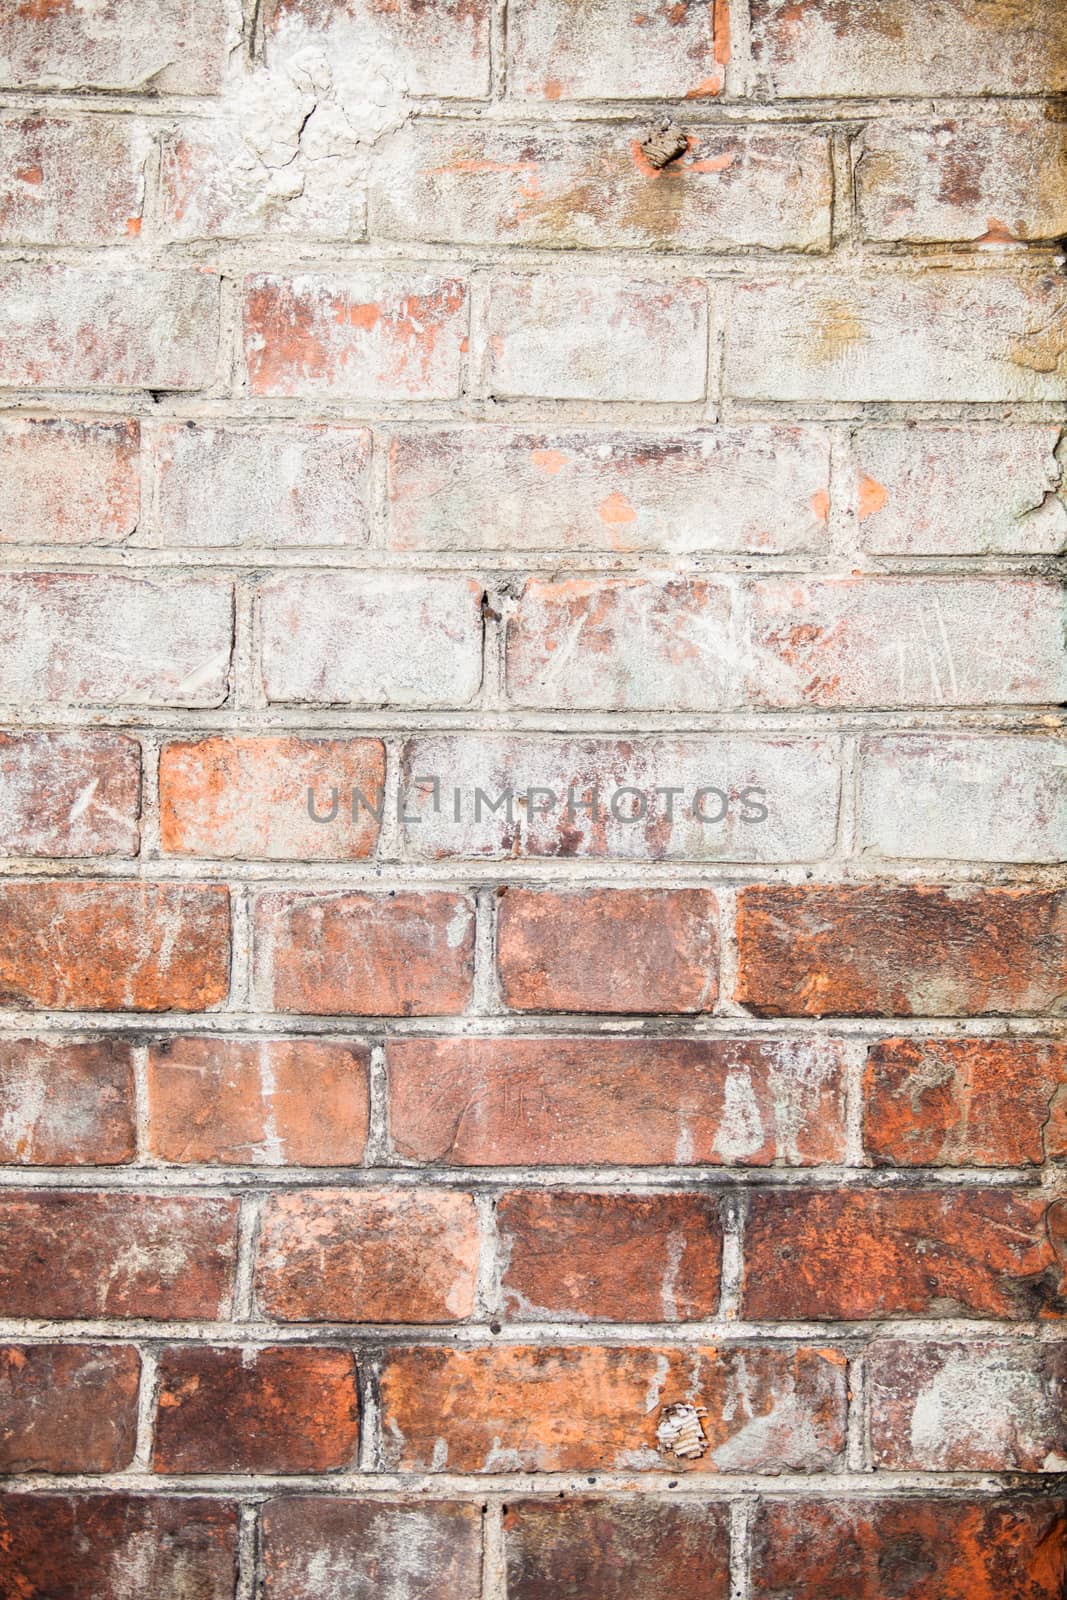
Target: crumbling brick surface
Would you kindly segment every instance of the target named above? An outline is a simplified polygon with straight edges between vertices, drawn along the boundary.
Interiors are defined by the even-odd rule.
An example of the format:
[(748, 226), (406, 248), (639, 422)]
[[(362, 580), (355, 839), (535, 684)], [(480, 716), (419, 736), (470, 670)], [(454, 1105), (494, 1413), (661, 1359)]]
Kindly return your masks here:
[(1067, 1594), (1067, 658), (1062, 557), (1067, 553), (1067, 11), (1062, 0), (49, 0), (45, 0), (0, 3), (0, 1519), (0, 1600), (1055, 1600)]

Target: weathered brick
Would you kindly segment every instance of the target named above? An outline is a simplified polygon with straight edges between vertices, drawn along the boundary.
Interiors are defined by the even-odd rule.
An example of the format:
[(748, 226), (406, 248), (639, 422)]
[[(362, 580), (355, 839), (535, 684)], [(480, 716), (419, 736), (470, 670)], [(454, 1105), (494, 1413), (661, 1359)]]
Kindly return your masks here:
[(388, 78), (397, 78), (412, 94), (444, 97), (475, 98), (488, 95), (490, 78), (490, 0), (437, 0), (429, 7), (416, 0), (397, 0), (384, 5), (377, 0), (274, 0), (269, 12), (268, 35), (276, 47), (279, 41), (324, 45), (335, 58), (358, 51), (358, 60), (369, 62)]
[(0, 119), (0, 229), (7, 244), (113, 244), (140, 233), (144, 192), (143, 169), (149, 150), (148, 138), (127, 118), (93, 116), (76, 119), (23, 115)]
[[(192, 856), (312, 860), (356, 860), (373, 855), (380, 826), (372, 810), (362, 807), (353, 815), (352, 792), (363, 794), (371, 807), (380, 807), (385, 777), (385, 752), (381, 741), (369, 739), (314, 739), (297, 736), (219, 736), (191, 741), (169, 742), (160, 751), (159, 777), (161, 845), (165, 853)], [(332, 821), (315, 820), (329, 817), (335, 800), (338, 813)]]
[[(1067, 697), (1067, 658), (1062, 645), (1067, 591), (1058, 583), (1018, 578), (992, 579), (957, 577), (938, 581), (919, 578), (768, 579), (754, 583), (751, 594), (752, 627), (748, 685), (754, 703), (775, 706), (951, 706), (1058, 703)], [(991, 617), (996, 619), (996, 649), (985, 647)]]
[(394, 139), (373, 178), (370, 201), (371, 232), (406, 241), (431, 240), (459, 244), (521, 245), (551, 249), (647, 248), (712, 251), (751, 246), (815, 250), (828, 248), (832, 182), (826, 134), (813, 129), (702, 129), (689, 135), (685, 154), (662, 169), (651, 166), (641, 147), (645, 127), (581, 128), (515, 132), (502, 126), (412, 124)]
[(309, 1014), (414, 1015), (455, 1015), (467, 1008), (473, 981), (474, 939), (474, 906), (466, 896), (448, 893), (306, 893), (282, 892), (260, 896), (256, 910), (256, 980), (276, 1010)]
[(509, 15), (509, 80), (521, 99), (567, 99), (704, 98), (721, 93), (729, 50), (729, 19), (724, 0), (683, 0), (678, 4), (655, 0), (638, 12), (601, 0), (577, 8), (563, 0), (513, 0)]
[(591, 1600), (691, 1600), (729, 1600), (729, 1508), (711, 1503), (669, 1503), (651, 1499), (608, 1501), (580, 1498), (565, 1500), (510, 1500), (504, 1515), (508, 1600), (557, 1600), (566, 1595), (581, 1595)]
[(971, 0), (910, 0), (907, 5), (889, 7), (877, 0), (751, 0), (754, 57), (759, 68), (768, 74), (775, 93), (782, 96), (1001, 95), (1067, 89), (1067, 49), (1058, 0), (1023, 0), (1007, 5), (973, 4)]
[(712, 1319), (718, 1312), (722, 1235), (717, 1198), (685, 1194), (626, 1195), (529, 1190), (503, 1195), (496, 1208), (497, 1226), (504, 1268), (501, 1282), (504, 1313), (515, 1321), (565, 1320), (669, 1323)]
[(214, 579), (185, 578), (169, 583), (111, 573), (31, 573), (0, 576), (0, 700), (9, 703), (34, 704), (210, 707), (222, 704), (228, 693), (233, 624), (233, 604), (231, 584)]
[(892, 1594), (918, 1600), (1057, 1600), (1067, 1574), (1067, 1520), (1061, 1499), (927, 1499), (911, 1496), (894, 1501), (863, 1498), (763, 1502), (755, 1513), (752, 1600), (885, 1600)]
[(133, 1347), (38, 1344), (0, 1346), (0, 1469), (6, 1473), (35, 1472), (72, 1472), (101, 1473), (121, 1470), (130, 1464), (135, 1448), (140, 1359)]
[[(385, 1468), (392, 1471), (658, 1471), (711, 1473), (737, 1471), (827, 1471), (838, 1463), (844, 1444), (845, 1362), (836, 1351), (803, 1348), (528, 1346), (498, 1345), (486, 1348), (392, 1347), (384, 1358), (380, 1383)], [(682, 1459), (659, 1448), (657, 1431), (670, 1407), (681, 1403), (707, 1409), (701, 1423), (708, 1448), (700, 1458)]]
[(363, 1044), (311, 1039), (242, 1039), (184, 1036), (157, 1042), (149, 1048), (146, 1073), (148, 1108), (147, 1147), (152, 1155), (168, 1162), (261, 1166), (357, 1166), (363, 1159), (369, 1123), (369, 1051)]
[(159, 1356), (160, 1381), (155, 1426), (154, 1470), (161, 1473), (324, 1473), (353, 1465), (359, 1441), (359, 1407), (357, 1378), (352, 1354), (346, 1350), (303, 1346), (268, 1346), (244, 1349), (198, 1345), (164, 1347)]
[(1026, 863), (1055, 862), (1067, 859), (1067, 743), (1061, 738), (1032, 736), (956, 737), (942, 732), (934, 736), (869, 738), (862, 745), (859, 803), (859, 844), (866, 853), (917, 860), (942, 858)]
[(68, 1191), (20, 1192), (5, 1190), (0, 1203), (0, 1308), (7, 1317), (76, 1318), (216, 1319), (229, 1313), (236, 1249), (237, 1201), (227, 1199)]
[(974, 425), (967, 427), (878, 427), (859, 430), (852, 445), (857, 468), (856, 496), (863, 543), (872, 553), (894, 555), (1055, 554), (1067, 547), (1067, 505), (1059, 494), (1063, 470), (1056, 453), (1064, 434), (1058, 426)]
[(238, 1512), (232, 1503), (201, 1498), (133, 1497), (118, 1494), (70, 1495), (11, 1493), (0, 1496), (0, 1589), (28, 1600), (84, 1600), (89, 1593), (97, 1600), (145, 1600), (146, 1595), (167, 1596), (169, 1600), (227, 1600), (234, 1591), (237, 1574)]
[(864, 1146), (876, 1164), (900, 1166), (1024, 1166), (1067, 1157), (1067, 1042), (1035, 1039), (894, 1039), (878, 1042), (871, 1051), (865, 1074)]
[(1062, 993), (1064, 963), (1067, 958), (1067, 896), (1060, 892), (996, 887), (893, 886), (876, 884), (802, 888), (759, 886), (741, 890), (738, 905), (739, 976), (734, 998), (758, 1015), (839, 1015), (930, 1016), (1045, 1012), (1055, 1007)]
[[(574, 858), (795, 860), (823, 858), (833, 850), (836, 835), (839, 783), (837, 751), (829, 741), (700, 737), (699, 741), (582, 739), (444, 734), (418, 737), (405, 746), (402, 758), (403, 828), (407, 853), (423, 859), (558, 857)], [(438, 786), (417, 779), (435, 776)], [(588, 807), (596, 794), (596, 817)]]
[(501, 276), (492, 281), (487, 304), (483, 380), (493, 397), (620, 401), (697, 401), (704, 397), (707, 368), (707, 313), (705, 285), (695, 280), (640, 281), (616, 277), (580, 276), (574, 272), (569, 275)]
[(130, 391), (146, 389), (197, 390), (209, 387), (214, 377), (219, 331), (219, 280), (211, 273), (198, 270), (97, 270), (86, 267), (36, 263), (32, 266), (6, 265), (0, 275), (0, 387)]
[(546, 434), (489, 427), (397, 433), (388, 456), (391, 543), (401, 550), (561, 550), (698, 552), (737, 551), (776, 554), (820, 548), (825, 543), (829, 498), (829, 439), (820, 429), (756, 425), (711, 427), (682, 434), (573, 431)]
[(1001, 116), (995, 121), (932, 117), (873, 121), (866, 128), (856, 174), (861, 225), (868, 239), (896, 242), (1051, 240), (1067, 233), (1067, 128), (1044, 115)]
[(868, 1352), (871, 1446), (876, 1467), (935, 1472), (958, 1471), (1056, 1472), (1067, 1469), (1067, 1416), (1060, 1398), (1067, 1387), (1067, 1344), (1009, 1340), (974, 1344), (958, 1342), (914, 1343), (891, 1339), (874, 1341)]
[(327, 1189), (271, 1196), (266, 1203), (260, 1229), (256, 1276), (257, 1297), (264, 1315), (277, 1320), (295, 1322), (442, 1323), (465, 1320), (474, 1313), (480, 1242), (477, 1214), (472, 1196), (443, 1190)]
[(742, 1315), (758, 1321), (858, 1320), (892, 1316), (974, 1316), (1016, 1321), (1067, 1314), (1067, 1222), (1041, 1191), (939, 1189), (911, 1190), (765, 1191), (752, 1195), (745, 1229)]
[(138, 852), (140, 800), (140, 746), (131, 738), (106, 732), (36, 732), (0, 734), (0, 850), (7, 855), (60, 857), (134, 855)]
[(189, 422), (161, 429), (158, 442), (159, 516), (165, 543), (184, 547), (253, 545), (290, 547), (366, 545), (369, 537), (370, 431), (362, 428), (318, 425), (284, 425), (236, 429)]
[(712, 1008), (718, 992), (717, 899), (706, 890), (640, 890), (541, 891), (512, 887), (498, 901), (497, 961), (504, 1003), (515, 1010), (642, 1012), (701, 1012)]
[(229, 989), (230, 915), (227, 889), (216, 885), (153, 884), (139, 881), (7, 881), (0, 888), (0, 999), (8, 1006), (64, 1010), (193, 1011), (209, 1008), (224, 1000)]
[(876, 274), (846, 273), (735, 285), (727, 328), (724, 391), (737, 399), (791, 401), (1001, 402), (1054, 400), (1062, 395), (1067, 366), (1067, 281), (1052, 273), (968, 272), (943, 268), (915, 276), (883, 268)]
[(519, 706), (567, 709), (715, 711), (737, 703), (742, 694), (731, 590), (727, 583), (700, 576), (677, 575), (654, 581), (640, 577), (567, 577), (559, 579), (528, 579), (507, 626), (507, 685), (510, 698)]
[(335, 573), (327, 575), (284, 575), (265, 582), (262, 589), (263, 679), (269, 702), (461, 707), (471, 701), (480, 687), (482, 672), (481, 584), (461, 576), (392, 573), (383, 575)]
[(6, 1038), (0, 1044), (0, 1163), (31, 1166), (110, 1165), (132, 1161), (136, 1146), (134, 1118), (134, 1079), (131, 1046), (122, 1040), (105, 1038), (73, 1043), (58, 1039)]
[(382, 1600), (387, 1593), (391, 1600), (473, 1600), (481, 1591), (482, 1553), (482, 1508), (469, 1502), (384, 1500), (316, 1496), (269, 1500), (262, 1509), (264, 1600)]
[(417, 1040), (389, 1040), (390, 1128), (396, 1150), (404, 1157), (432, 1163), (478, 1166), (538, 1165), (808, 1165), (844, 1159), (844, 1063), (840, 1045), (830, 1040), (535, 1038)]
[(244, 340), (251, 390), (254, 395), (346, 398), (370, 400), (456, 399), (460, 391), (462, 358), (467, 336), (468, 308), (466, 287), (462, 281), (406, 271), (395, 275), (378, 272), (329, 276), (306, 274), (284, 278), (265, 274), (247, 280), (244, 307)]
[(141, 91), (156, 94), (210, 94), (221, 88), (228, 51), (239, 40), (241, 12), (233, 0), (163, 0), (148, 10), (134, 0), (112, 0), (104, 9), (81, 0), (24, 0), (6, 9), (0, 21), (0, 85), (7, 87), (38, 86), (53, 89), (105, 89)]
[(0, 424), (0, 544), (120, 544), (136, 529), (140, 508), (139, 460), (140, 428), (138, 421), (84, 421), (54, 417), (5, 417)]

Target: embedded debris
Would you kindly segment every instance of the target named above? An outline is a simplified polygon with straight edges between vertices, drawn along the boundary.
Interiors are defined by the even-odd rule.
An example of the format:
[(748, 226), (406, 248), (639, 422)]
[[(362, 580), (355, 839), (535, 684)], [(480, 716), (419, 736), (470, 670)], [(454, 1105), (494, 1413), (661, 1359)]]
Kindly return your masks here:
[(657, 1430), (657, 1439), (662, 1451), (682, 1459), (698, 1459), (707, 1451), (708, 1445), (700, 1419), (707, 1415), (706, 1409), (683, 1403), (678, 1403), (666, 1407)]
[(685, 153), (688, 148), (688, 137), (672, 119), (666, 119), (648, 129), (641, 143), (641, 149), (651, 165), (660, 170)]

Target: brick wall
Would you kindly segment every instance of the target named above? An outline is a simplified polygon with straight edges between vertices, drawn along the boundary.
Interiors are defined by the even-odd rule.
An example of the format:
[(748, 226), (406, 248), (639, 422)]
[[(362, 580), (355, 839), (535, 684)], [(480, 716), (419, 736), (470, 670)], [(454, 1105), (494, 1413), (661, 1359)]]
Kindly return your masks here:
[[(1067, 350), (1066, 14), (1061, 0), (435, 0), (73, 0), (18, 0), (0, 10), (0, 769), (0, 1467), (0, 1594), (34, 1600), (1058, 1600), (1067, 1582), (1067, 1033), (1067, 825), (1061, 468)], [(672, 115), (666, 166), (645, 133)]]

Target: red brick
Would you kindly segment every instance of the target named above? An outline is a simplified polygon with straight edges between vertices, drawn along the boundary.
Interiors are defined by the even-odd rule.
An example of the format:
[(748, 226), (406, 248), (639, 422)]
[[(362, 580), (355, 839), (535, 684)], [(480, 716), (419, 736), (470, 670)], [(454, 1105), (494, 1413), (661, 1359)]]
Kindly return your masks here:
[(752, 0), (753, 52), (757, 67), (768, 74), (775, 93), (786, 97), (837, 96), (1003, 95), (1067, 89), (1067, 50), (1058, 0), (1023, 0), (1007, 6), (976, 6), (969, 0), (911, 0), (906, 6), (889, 9), (879, 0)]
[(339, 426), (284, 424), (235, 428), (187, 422), (160, 429), (156, 455), (159, 477), (159, 517), (165, 544), (180, 546), (362, 547), (370, 534), (369, 484), (371, 437), (369, 429)]
[(707, 890), (603, 890), (551, 892), (510, 888), (498, 901), (497, 959), (505, 1004), (516, 1010), (695, 1013), (710, 1010), (718, 993), (717, 901)]
[(497, 1225), (504, 1268), (502, 1280), (503, 1312), (515, 1321), (561, 1320), (672, 1323), (715, 1318), (718, 1312), (722, 1235), (717, 1197), (682, 1194), (623, 1195), (532, 1190), (503, 1195), (497, 1206)]
[(84, 390), (206, 389), (214, 380), (219, 332), (219, 279), (202, 270), (129, 269), (117, 271), (38, 263), (31, 266), (7, 265), (0, 276), (0, 387)]
[(478, 1218), (472, 1196), (443, 1190), (324, 1189), (272, 1196), (267, 1200), (260, 1227), (256, 1285), (263, 1314), (282, 1322), (439, 1323), (465, 1320), (473, 1315), (480, 1246)]
[(482, 1507), (468, 1502), (295, 1496), (267, 1501), (262, 1512), (264, 1580), (263, 1600), (382, 1600), (387, 1593), (391, 1600), (472, 1600), (481, 1593), (482, 1549)]
[(5, 417), (0, 424), (0, 544), (122, 544), (136, 528), (140, 510), (139, 450), (141, 425), (134, 419), (81, 421), (56, 417)]
[(729, 27), (726, 4), (704, 0), (653, 0), (639, 12), (601, 0), (577, 8), (563, 0), (514, 0), (509, 15), (510, 84), (521, 99), (565, 99), (704, 98), (721, 93), (729, 50)]
[(378, 272), (325, 277), (305, 274), (292, 279), (263, 275), (247, 280), (244, 305), (244, 344), (252, 394), (263, 396), (331, 397), (369, 400), (456, 399), (460, 392), (462, 353), (466, 345), (468, 315), (467, 290), (463, 281), (425, 275), (392, 275)]
[(864, 1079), (865, 1109), (864, 1146), (877, 1165), (888, 1166), (966, 1166), (1019, 1167), (1067, 1157), (1067, 1042), (1033, 1039), (894, 1039), (878, 1042), (871, 1051)]
[(236, 1586), (238, 1514), (234, 1504), (200, 1498), (136, 1497), (115, 1494), (71, 1495), (10, 1493), (0, 1496), (0, 1589), (19, 1600), (97, 1600), (146, 1600), (147, 1595), (169, 1600), (229, 1600)]
[(0, 576), (0, 701), (22, 705), (218, 707), (228, 696), (233, 627), (233, 594), (229, 582), (185, 577), (169, 584), (110, 572), (84, 573), (23, 573)]
[(237, 1205), (235, 1200), (74, 1191), (21, 1192), (6, 1190), (0, 1202), (0, 1316), (43, 1318), (138, 1318), (168, 1320), (215, 1319), (229, 1313), (235, 1256)]
[(537, 1038), (389, 1039), (390, 1131), (399, 1155), (428, 1163), (465, 1166), (552, 1165), (806, 1165), (844, 1160), (844, 1060), (840, 1044), (825, 1040)]
[(352, 1355), (345, 1350), (302, 1346), (257, 1347), (241, 1349), (198, 1346), (165, 1348), (160, 1355), (160, 1383), (155, 1433), (154, 1470), (161, 1473), (322, 1473), (354, 1466), (359, 1439), (358, 1384)]
[[(189, 856), (290, 860), (358, 860), (374, 854), (380, 826), (370, 807), (380, 807), (385, 780), (385, 750), (379, 739), (315, 739), (296, 736), (219, 736), (166, 743), (160, 753), (159, 777), (161, 842), (164, 853)], [(365, 795), (368, 805), (353, 816), (353, 791)], [(329, 817), (335, 800), (338, 814), (332, 821), (315, 820)]]
[(158, 1042), (149, 1048), (146, 1078), (148, 1102), (147, 1150), (161, 1160), (179, 1163), (266, 1166), (357, 1166), (363, 1159), (369, 1123), (369, 1050), (361, 1044), (309, 1039), (242, 1039), (184, 1036)]
[(722, 581), (681, 575), (658, 581), (637, 577), (528, 579), (507, 625), (507, 686), (509, 698), (518, 706), (582, 710), (643, 711), (648, 710), (715, 711), (738, 703), (742, 690), (733, 641), (732, 591)]
[(136, 1441), (140, 1358), (133, 1347), (39, 1344), (0, 1346), (0, 1470), (9, 1473), (32, 1472), (76, 1472), (97, 1473), (120, 1471), (131, 1463)]
[(729, 1508), (711, 1503), (670, 1503), (650, 1499), (610, 1501), (580, 1498), (565, 1500), (510, 1500), (504, 1515), (508, 1600), (559, 1600), (563, 1596), (582, 1596), (589, 1600), (704, 1600), (728, 1600), (730, 1589)]
[(1063, 989), (1063, 973), (1067, 952), (1067, 896), (1060, 892), (1017, 888), (830, 885), (807, 888), (760, 886), (741, 890), (738, 903), (739, 976), (734, 998), (757, 1015), (927, 1016), (1042, 1013), (1054, 1007)]
[(1067, 129), (1045, 116), (999, 116), (996, 121), (950, 118), (916, 118), (873, 121), (866, 127), (856, 174), (861, 224), (867, 238), (892, 242), (1054, 240), (1067, 232)]
[(372, 62), (384, 55), (413, 93), (443, 97), (478, 98), (488, 95), (490, 67), (490, 0), (437, 0), (429, 8), (418, 0), (392, 0), (384, 6), (376, 0), (274, 0), (268, 15), (269, 50), (288, 40), (301, 44), (318, 45), (339, 59), (358, 50), (361, 58)]
[[(752, 640), (747, 692), (755, 705), (783, 707), (845, 707), (1014, 705), (1043, 704), (1067, 698), (1067, 660), (1062, 647), (1064, 591), (1060, 584), (1028, 580), (889, 578), (814, 580), (774, 577), (754, 584), (751, 593)], [(999, 642), (996, 652), (984, 647), (989, 617), (996, 616)]]
[(121, 1040), (104, 1038), (75, 1043), (54, 1039), (8, 1038), (0, 1042), (0, 1163), (31, 1166), (108, 1165), (130, 1162), (135, 1154), (134, 1079), (131, 1046)]
[(105, 245), (118, 243), (140, 234), (144, 192), (143, 168), (149, 152), (149, 142), (127, 117), (92, 116), (75, 119), (35, 116), (6, 117), (0, 123), (0, 228), (7, 243), (58, 245)]
[(397, 432), (388, 452), (390, 530), (392, 547), (403, 550), (483, 550), (706, 551), (781, 553), (819, 548), (824, 541), (829, 504), (829, 439), (818, 429), (747, 424), (700, 429), (682, 434), (574, 431), (541, 433), (492, 427)]
[[(385, 1357), (381, 1376), (384, 1464), (388, 1471), (657, 1471), (684, 1472), (830, 1470), (838, 1463), (844, 1444), (845, 1359), (833, 1351), (771, 1349), (766, 1346), (709, 1348), (497, 1345), (489, 1348), (393, 1347)], [(656, 1434), (667, 1410), (677, 1403), (707, 1408), (702, 1424), (708, 1447), (703, 1457), (686, 1459), (662, 1452)]]
[(695, 401), (704, 398), (707, 373), (707, 310), (705, 285), (697, 280), (636, 281), (618, 277), (582, 276), (572, 273), (498, 277), (490, 286), (485, 322), (483, 381), (493, 397), (646, 402)]
[(275, 1010), (320, 1015), (453, 1015), (465, 1010), (472, 992), (474, 949), (474, 905), (467, 897), (446, 893), (280, 893), (260, 895), (256, 911), (256, 979)]
[(933, 1472), (962, 1471), (1063, 1472), (1067, 1460), (1067, 1415), (1060, 1400), (1067, 1386), (1067, 1343), (1041, 1344), (1030, 1341), (908, 1343), (890, 1339), (875, 1341), (868, 1349), (871, 1445), (876, 1468)]
[(140, 746), (135, 740), (107, 732), (64, 733), (36, 732), (0, 734), (0, 836), (4, 853), (17, 856), (73, 857), (84, 856), (137, 855), (139, 841), (140, 787)]
[(213, 1007), (225, 999), (229, 989), (230, 923), (228, 891), (217, 885), (154, 884), (135, 881), (9, 881), (0, 887), (0, 996), (5, 1004), (25, 1008), (100, 1011), (195, 1011)]
[(755, 1514), (752, 1600), (888, 1600), (889, 1595), (904, 1600), (1059, 1600), (1067, 1572), (1067, 1523), (1061, 1499), (922, 1499), (914, 1496), (895, 1501), (870, 1499), (764, 1502)]
[(327, 574), (285, 574), (263, 583), (261, 605), (264, 692), (270, 703), (459, 708), (471, 703), (482, 683), (482, 583), (461, 575), (402, 573), (373, 574), (334, 572)]
[(889, 1316), (984, 1316), (1016, 1321), (1067, 1313), (1067, 1215), (1039, 1191), (937, 1189), (925, 1190), (851, 1190), (762, 1192), (752, 1197), (745, 1231), (742, 1315), (755, 1321), (856, 1320)]
[(533, 133), (488, 125), (415, 123), (394, 139), (372, 179), (370, 217), (371, 233), (400, 240), (566, 249), (659, 249), (714, 251), (750, 246), (812, 250), (828, 248), (832, 183), (828, 143), (822, 130), (778, 127), (773, 134), (739, 127), (693, 130), (684, 153), (662, 170), (651, 165), (640, 145), (648, 126), (548, 128)]

